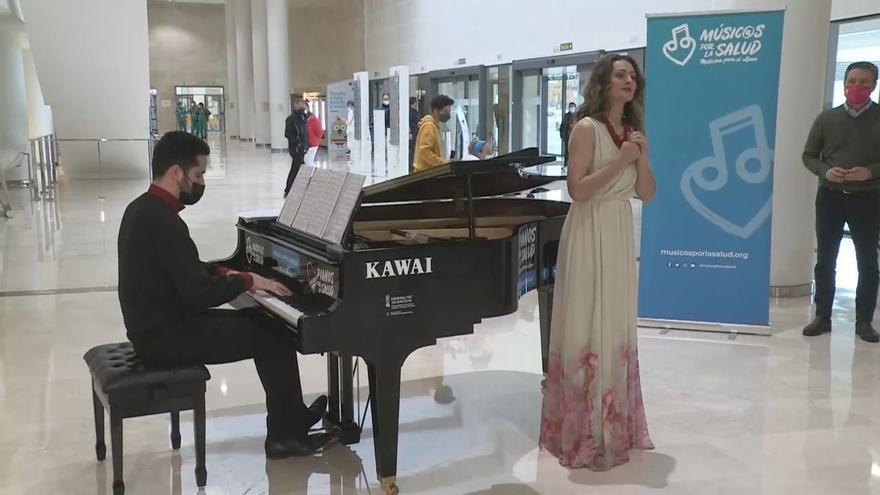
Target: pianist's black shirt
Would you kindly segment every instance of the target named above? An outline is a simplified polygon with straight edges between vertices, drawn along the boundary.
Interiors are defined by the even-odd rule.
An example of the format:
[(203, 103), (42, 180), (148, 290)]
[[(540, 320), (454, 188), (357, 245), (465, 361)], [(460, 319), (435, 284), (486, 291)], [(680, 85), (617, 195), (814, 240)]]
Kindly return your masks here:
[(176, 326), (187, 321), (203, 310), (227, 303), (252, 286), (253, 281), (250, 275), (226, 276), (226, 270), (200, 261), (198, 251), (190, 236), (187, 225), (177, 214), (184, 207), (175, 196), (156, 186), (151, 186), (150, 190), (133, 201), (124, 212), (118, 238), (119, 298), (126, 328), (131, 340), (146, 338), (152, 329)]

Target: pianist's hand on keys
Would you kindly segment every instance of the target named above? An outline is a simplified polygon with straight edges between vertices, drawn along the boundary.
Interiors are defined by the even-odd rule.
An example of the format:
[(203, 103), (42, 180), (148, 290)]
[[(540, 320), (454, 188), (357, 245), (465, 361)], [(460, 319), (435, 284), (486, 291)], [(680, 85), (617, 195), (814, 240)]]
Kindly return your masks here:
[(250, 273), (254, 282), (250, 292), (263, 291), (268, 292), (279, 297), (288, 297), (292, 295), (292, 292), (285, 286), (279, 282), (263, 277), (255, 273)]

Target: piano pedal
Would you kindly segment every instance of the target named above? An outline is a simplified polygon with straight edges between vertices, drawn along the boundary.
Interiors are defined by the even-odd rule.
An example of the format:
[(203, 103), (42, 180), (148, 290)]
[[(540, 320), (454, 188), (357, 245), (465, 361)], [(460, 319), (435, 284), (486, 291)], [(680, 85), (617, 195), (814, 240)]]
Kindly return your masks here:
[(344, 445), (352, 445), (360, 442), (361, 434), (361, 429), (356, 423), (344, 424), (340, 425), (325, 417), (323, 423), (323, 427), (321, 430), (332, 433), (336, 438), (338, 442)]

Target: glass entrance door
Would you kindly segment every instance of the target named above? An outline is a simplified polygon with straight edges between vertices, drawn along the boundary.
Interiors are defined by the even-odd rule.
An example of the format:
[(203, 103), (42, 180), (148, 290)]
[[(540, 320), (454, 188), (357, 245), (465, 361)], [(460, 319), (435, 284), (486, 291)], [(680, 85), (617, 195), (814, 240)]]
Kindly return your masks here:
[(544, 76), (545, 93), (547, 98), (543, 115), (545, 121), (543, 125), (545, 137), (541, 151), (547, 154), (562, 156), (564, 151), (562, 129), (564, 119), (569, 118), (568, 107), (571, 102), (579, 107), (583, 100), (583, 91), (593, 64), (548, 68), (543, 70)]
[(539, 70), (525, 72), (522, 75), (522, 83), (521, 114), (522, 118), (521, 123), (521, 148), (539, 147), (540, 143), (540, 139), (542, 99), (542, 84), (541, 82), (542, 76)]
[[(452, 118), (441, 126), (441, 135), (446, 143), (445, 149), (455, 151), (455, 157), (460, 158), (467, 153), (466, 149), (470, 142), (481, 135), (480, 122), (480, 81), (478, 76), (472, 75), (465, 75), (437, 81), (437, 94), (447, 95), (454, 100), (453, 114)], [(467, 125), (467, 136), (463, 131), (458, 118), (459, 110), (464, 115), (464, 119)]]

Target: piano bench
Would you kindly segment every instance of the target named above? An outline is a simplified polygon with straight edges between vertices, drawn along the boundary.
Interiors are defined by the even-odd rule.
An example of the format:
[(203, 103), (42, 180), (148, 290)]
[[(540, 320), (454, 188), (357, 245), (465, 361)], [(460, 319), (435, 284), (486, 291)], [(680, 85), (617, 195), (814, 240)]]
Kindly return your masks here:
[(170, 412), (171, 420), (171, 447), (176, 450), (180, 448), (179, 413), (184, 410), (193, 410), (194, 420), (196, 459), (195, 473), (198, 487), (205, 487), (207, 475), (205, 465), (205, 400), (206, 382), (211, 378), (208, 370), (202, 365), (172, 365), (144, 363), (136, 356), (131, 342), (99, 345), (85, 353), (84, 358), (91, 375), (96, 438), (95, 450), (98, 461), (103, 461), (107, 455), (104, 440), (104, 411), (110, 415), (113, 471), (113, 494), (120, 495), (124, 493), (122, 448), (123, 444), (122, 419)]

